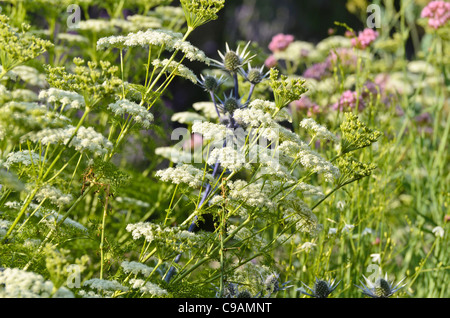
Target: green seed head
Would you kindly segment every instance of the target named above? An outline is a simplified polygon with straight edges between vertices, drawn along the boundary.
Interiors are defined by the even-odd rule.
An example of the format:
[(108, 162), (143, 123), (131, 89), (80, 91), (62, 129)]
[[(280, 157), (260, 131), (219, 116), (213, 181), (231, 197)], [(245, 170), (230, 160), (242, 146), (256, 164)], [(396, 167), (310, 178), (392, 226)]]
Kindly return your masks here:
[(211, 76), (206, 76), (204, 80), (204, 86), (207, 91), (209, 91), (213, 92), (217, 89), (218, 85), (218, 82), (215, 77)]
[(225, 54), (224, 65), (226, 67), (224, 68), (230, 72), (235, 73), (241, 66), (241, 62), (240, 58), (235, 52), (231, 51), (230, 51)]
[(237, 109), (239, 108), (239, 104), (238, 100), (232, 97), (230, 97), (226, 99), (224, 103), (224, 107), (225, 111), (231, 114)]
[(237, 296), (237, 298), (252, 298), (252, 296), (249, 291), (245, 290), (240, 292), (239, 292)]
[(257, 84), (261, 82), (263, 78), (263, 77), (259, 69), (251, 69), (248, 73), (247, 77), (248, 81), (252, 84)]
[(391, 287), (389, 283), (385, 280), (381, 278), (375, 282), (373, 290), (374, 294), (379, 297), (389, 297), (389, 296), (391, 293)]
[(321, 280), (318, 280), (314, 285), (314, 292), (316, 297), (319, 298), (327, 298), (330, 293), (330, 288), (329, 284), (325, 281)]

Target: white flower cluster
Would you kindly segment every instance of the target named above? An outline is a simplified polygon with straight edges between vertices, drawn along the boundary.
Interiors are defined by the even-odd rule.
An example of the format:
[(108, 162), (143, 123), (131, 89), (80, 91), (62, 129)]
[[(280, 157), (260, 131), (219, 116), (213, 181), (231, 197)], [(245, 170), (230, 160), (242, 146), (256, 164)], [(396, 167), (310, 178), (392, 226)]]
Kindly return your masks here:
[(197, 162), (201, 162), (201, 152), (200, 154), (200, 158), (196, 158), (198, 157), (197, 153), (191, 154), (190, 152), (179, 149), (177, 149), (173, 147), (159, 147), (155, 149), (155, 154), (163, 157), (169, 160), (174, 163), (180, 164), (187, 163)]
[(66, 287), (62, 287), (55, 292), (53, 283), (51, 281), (47, 281), (40, 275), (32, 272), (28, 272), (17, 268), (7, 268), (0, 272), (0, 298), (48, 298), (52, 297), (57, 298), (72, 298), (75, 296)]
[(231, 199), (241, 201), (247, 205), (254, 207), (267, 208), (274, 208), (275, 204), (270, 198), (271, 187), (264, 187), (264, 185), (260, 183), (253, 183), (249, 184), (243, 180), (236, 180), (236, 181), (226, 183), (230, 190), (226, 193)]
[(178, 228), (164, 228), (157, 224), (146, 222), (140, 222), (133, 224), (127, 224), (126, 230), (131, 233), (134, 240), (144, 237), (146, 241), (150, 243), (154, 241), (163, 240), (167, 243), (172, 240), (174, 236), (181, 240), (181, 239), (185, 240), (187, 239), (196, 240), (196, 234), (187, 231), (181, 230)]
[(131, 15), (127, 17), (127, 22), (129, 20), (130, 24), (126, 29), (127, 31), (134, 32), (145, 29), (156, 29), (161, 28), (161, 20), (155, 17), (136, 14), (137, 15)]
[[(45, 105), (41, 105), (35, 102), (28, 102), (10, 101), (2, 106), (2, 110), (1, 117), (3, 117), (7, 120), (13, 122), (22, 122), (23, 127), (32, 128), (31, 130), (42, 127), (55, 126), (60, 126), (69, 123), (70, 119), (63, 115), (49, 111)], [(5, 122), (6, 126), (10, 122)]]
[(132, 262), (126, 261), (121, 262), (121, 266), (126, 274), (131, 273), (135, 275), (142, 274), (146, 277), (150, 275), (154, 268), (148, 266), (142, 263), (131, 261)]
[(157, 285), (153, 283), (149, 282), (145, 282), (144, 280), (140, 279), (132, 279), (130, 280), (131, 288), (134, 289), (139, 289), (139, 291), (143, 293), (150, 294), (151, 296), (160, 297), (164, 296), (168, 294), (168, 292)]
[(200, 134), (203, 136), (203, 140), (208, 141), (216, 141), (214, 142), (222, 141), (228, 138), (233, 136), (234, 134), (233, 130), (226, 127), (225, 125), (208, 122), (195, 122), (192, 126), (192, 132)]
[(260, 167), (259, 173), (269, 175), (275, 176), (284, 180), (295, 180), (295, 178), (290, 172), (285, 164), (281, 161), (282, 157), (278, 149), (273, 149), (256, 144), (250, 148), (249, 154), (250, 162), (255, 163), (259, 163)]
[(302, 200), (296, 196), (294, 192), (292, 192), (284, 198), (283, 203), (283, 215), (285, 219), (296, 223), (296, 230), (306, 232), (313, 234), (321, 230), (321, 226), (318, 222), (317, 217), (311, 210), (307, 204)]
[(187, 184), (193, 188), (199, 188), (207, 181), (213, 182), (212, 176), (204, 171), (187, 164), (183, 164), (174, 168), (168, 168), (164, 170), (160, 170), (156, 172), (156, 176), (160, 178), (163, 182), (171, 182), (175, 184)]
[(180, 63), (175, 61), (171, 61), (167, 59), (162, 60), (156, 59), (152, 61), (152, 65), (157, 69), (166, 69), (166, 72), (171, 73), (189, 80), (195, 84), (197, 83), (198, 79), (194, 72), (184, 65)]
[(2, 165), (8, 169), (13, 165), (19, 163), (26, 166), (35, 165), (41, 164), (40, 163), (41, 159), (40, 155), (32, 151), (27, 150), (23, 150), (23, 151), (14, 152), (7, 155), (7, 159), (6, 160)]
[(114, 47), (118, 48), (133, 47), (138, 47), (136, 46), (144, 47), (152, 45), (153, 46), (164, 46), (169, 49), (173, 49), (173, 46), (176, 40), (182, 40), (182, 34), (174, 32), (167, 30), (158, 29), (156, 30), (150, 29), (146, 31), (139, 31), (134, 33), (130, 33), (126, 36), (112, 36), (100, 38), (97, 42), (97, 50), (109, 48)]
[(179, 112), (174, 114), (171, 118), (172, 121), (177, 122), (183, 124), (191, 124), (195, 122), (202, 121), (206, 120), (203, 116), (195, 112), (191, 112), (187, 111), (189, 112)]
[[(113, 144), (101, 134), (97, 132), (91, 127), (86, 128), (82, 126), (79, 129), (77, 133), (68, 146), (74, 147), (79, 152), (89, 151), (96, 155), (104, 155), (113, 149)], [(28, 139), (34, 142), (40, 142), (44, 145), (51, 144), (56, 144), (60, 143), (65, 144), (69, 142), (70, 138), (74, 135), (76, 128), (70, 125), (65, 128), (53, 129), (47, 128), (37, 132), (28, 134), (23, 137), (24, 139)]]
[(42, 74), (35, 68), (29, 66), (23, 65), (19, 65), (12, 70), (7, 73), (8, 77), (16, 81), (18, 77), (29, 85), (43, 88), (44, 87), (48, 86), (48, 82), (46, 80), (46, 75)]
[(77, 23), (77, 28), (81, 31), (88, 31), (95, 34), (104, 33), (115, 33), (116, 31), (114, 25), (111, 20), (99, 19), (89, 19), (87, 20), (82, 20)]
[(116, 197), (115, 200), (117, 202), (125, 204), (127, 206), (137, 206), (143, 208), (149, 208), (150, 206), (150, 204), (146, 202), (134, 198), (126, 197)]
[(312, 134), (314, 138), (329, 140), (334, 142), (338, 142), (338, 138), (325, 127), (319, 124), (311, 118), (306, 118), (301, 121), (300, 126), (306, 129)]
[(0, 238), (5, 236), (7, 232), (7, 231), (12, 223), (6, 220), (0, 220)]
[(216, 148), (212, 150), (207, 161), (208, 165), (214, 165), (218, 160), (222, 168), (227, 169), (231, 171), (238, 171), (244, 168), (250, 169), (251, 165), (247, 161), (245, 157), (242, 152), (235, 150), (232, 146), (228, 146), (221, 148)]
[(101, 291), (110, 292), (121, 291), (125, 292), (129, 290), (129, 288), (119, 283), (118, 281), (114, 280), (111, 281), (97, 278), (93, 278), (88, 280), (83, 283), (83, 286), (87, 287)]
[(288, 110), (286, 108), (278, 109), (278, 108), (274, 102), (264, 100), (260, 99), (256, 99), (249, 103), (249, 108), (256, 110), (261, 110), (268, 114), (272, 117), (274, 121), (285, 121), (292, 122), (292, 117)]
[(99, 50), (109, 48), (143, 47), (152, 46), (156, 46), (163, 47), (169, 51), (177, 50), (185, 54), (186, 58), (191, 61), (198, 61), (203, 62), (209, 65), (211, 60), (206, 56), (205, 53), (190, 43), (182, 40), (183, 34), (168, 30), (158, 29), (150, 29), (146, 31), (139, 31), (135, 33), (130, 33), (126, 36), (113, 36), (101, 38), (97, 42), (97, 49)]
[(202, 114), (208, 118), (213, 119), (219, 118), (218, 117), (218, 116), (213, 102), (210, 102), (206, 101), (208, 102), (197, 102), (193, 104), (193, 108), (197, 111), (201, 112)]
[(109, 104), (108, 108), (112, 111), (115, 115), (120, 116), (127, 114), (131, 115), (133, 117), (134, 121), (142, 125), (146, 129), (150, 128), (151, 124), (154, 120), (154, 116), (144, 107), (140, 105), (126, 99), (122, 99), (124, 100), (119, 100), (114, 103)]
[[(38, 217), (43, 219), (39, 222), (43, 222), (52, 227), (56, 222), (62, 221), (63, 216), (54, 210), (47, 209), (34, 203), (31, 203), (28, 208), (29, 211), (35, 211), (34, 216)], [(87, 231), (86, 227), (74, 220), (70, 218), (66, 217), (64, 220), (63, 224), (78, 229), (82, 231)], [(15, 201), (9, 201), (5, 203), (6, 207), (17, 210), (21, 209), (23, 203)]]
[(64, 109), (67, 107), (70, 109), (79, 109), (85, 107), (85, 102), (83, 96), (77, 93), (54, 88), (49, 89), (40, 91), (39, 96), (39, 100), (46, 100), (50, 103), (56, 103), (60, 104), (62, 109)]
[(339, 178), (340, 177), (340, 173), (339, 169), (330, 162), (322, 157), (320, 154), (313, 150), (306, 144), (303, 142), (299, 143), (291, 140), (288, 140), (281, 143), (277, 149), (294, 159), (299, 161), (302, 165), (306, 169), (319, 174), (323, 174), (326, 181), (331, 182)]
[(41, 202), (46, 199), (50, 200), (52, 203), (60, 207), (63, 206), (70, 204), (73, 198), (72, 195), (68, 194), (64, 194), (61, 190), (53, 186), (49, 185), (45, 185), (44, 187), (40, 188), (36, 194), (35, 199), (39, 202)]
[(262, 127), (266, 127), (270, 126), (273, 122), (272, 116), (260, 109), (245, 108), (243, 109), (238, 109), (234, 111), (234, 117), (238, 123), (244, 123), (250, 126), (255, 128)]

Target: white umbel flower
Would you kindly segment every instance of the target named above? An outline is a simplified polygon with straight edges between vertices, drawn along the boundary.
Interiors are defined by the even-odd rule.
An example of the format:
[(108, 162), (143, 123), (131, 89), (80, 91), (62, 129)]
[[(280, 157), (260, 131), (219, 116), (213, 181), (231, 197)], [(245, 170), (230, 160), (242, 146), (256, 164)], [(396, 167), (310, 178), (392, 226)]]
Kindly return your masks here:
[(84, 282), (83, 286), (98, 290), (104, 291), (108, 291), (112, 292), (117, 291), (125, 291), (125, 292), (129, 290), (129, 288), (120, 284), (118, 281), (114, 280), (111, 281), (102, 279), (94, 278), (95, 279), (90, 279)]
[(168, 292), (157, 285), (153, 283), (149, 282), (145, 282), (144, 280), (140, 279), (132, 279), (131, 278), (130, 283), (133, 289), (139, 289), (140, 292), (146, 293), (156, 297), (160, 297), (164, 296), (168, 294)]
[(55, 187), (50, 185), (43, 186), (45, 187), (40, 188), (36, 194), (35, 199), (39, 202), (41, 202), (46, 199), (50, 200), (52, 203), (58, 206), (62, 206), (70, 204), (73, 198), (72, 195), (62, 193), (62, 191)]
[(154, 268), (138, 262), (130, 261), (132, 262), (126, 261), (121, 262), (121, 266), (126, 274), (131, 273), (135, 275), (142, 274), (146, 277), (150, 275), (152, 272)]
[(250, 169), (250, 164), (246, 162), (245, 156), (240, 152), (231, 147), (226, 147), (213, 149), (209, 156), (207, 163), (210, 165), (214, 165), (218, 160), (223, 169), (227, 169), (231, 171), (238, 171), (244, 168)]
[(230, 190), (227, 194), (231, 199), (240, 201), (248, 205), (253, 207), (266, 208), (273, 208), (276, 204), (269, 199), (271, 189), (268, 187), (263, 187), (263, 184), (257, 183), (253, 183), (249, 184), (243, 180), (236, 180), (236, 181), (226, 183)]
[(238, 109), (234, 111), (234, 117), (237, 122), (244, 123), (254, 128), (270, 126), (273, 122), (272, 116), (260, 109), (245, 108), (243, 109)]
[(124, 116), (126, 113), (132, 116), (134, 121), (139, 124), (146, 129), (150, 128), (151, 124), (154, 120), (154, 116), (144, 107), (140, 105), (126, 99), (122, 99), (124, 100), (119, 100), (114, 103), (109, 104), (108, 107), (116, 116)]
[(191, 112), (187, 111), (188, 112), (179, 112), (174, 114), (171, 118), (172, 121), (177, 122), (183, 124), (191, 124), (195, 122), (202, 121), (206, 121), (206, 118), (199, 114), (195, 112)]
[(204, 172), (204, 171), (187, 164), (185, 164), (174, 168), (169, 168), (162, 170), (156, 172), (156, 176), (160, 178), (163, 182), (171, 182), (175, 184), (186, 184), (193, 188), (198, 188), (202, 186), (206, 181), (214, 181), (211, 175)]
[(208, 141), (212, 141), (217, 142), (225, 140), (229, 137), (233, 137), (234, 133), (232, 129), (227, 128), (225, 125), (208, 122), (195, 122), (192, 127), (192, 132), (200, 134), (203, 136), (203, 140)]
[(156, 59), (152, 61), (152, 65), (157, 69), (166, 69), (167, 74), (168, 73), (173, 73), (173, 74), (184, 78), (189, 80), (195, 84), (197, 83), (197, 77), (194, 73), (194, 72), (184, 65), (178, 62), (174, 61), (170, 61), (167, 59), (162, 60)]
[(201, 112), (202, 114), (208, 118), (213, 119), (219, 118), (218, 117), (218, 116), (213, 102), (197, 102), (193, 104), (193, 108), (197, 111)]
[(329, 140), (334, 142), (338, 142), (338, 138), (325, 127), (319, 124), (311, 118), (306, 118), (301, 121), (300, 126), (306, 129), (310, 132), (314, 138), (321, 139)]
[(36, 153), (32, 151), (26, 150), (22, 151), (20, 151), (12, 153), (8, 153), (6, 161), (2, 165), (8, 169), (12, 166), (19, 163), (26, 166), (35, 165), (39, 164), (41, 159), (39, 154)]
[(279, 109), (278, 108), (274, 102), (264, 100), (260, 99), (256, 99), (249, 103), (249, 108), (257, 110), (261, 110), (268, 114), (272, 117), (274, 121), (285, 121), (292, 122), (292, 117), (287, 108)]
[(39, 100), (46, 100), (50, 103), (60, 104), (62, 109), (79, 109), (85, 107), (85, 102), (83, 96), (77, 93), (54, 88), (49, 89), (40, 91), (39, 96)]
[[(113, 144), (101, 134), (97, 132), (91, 127), (86, 128), (82, 126), (79, 129), (77, 133), (68, 146), (75, 148), (78, 151), (82, 152), (89, 151), (96, 155), (104, 155), (113, 149)], [(30, 133), (22, 137), (22, 139), (29, 140), (36, 142), (40, 142), (44, 145), (51, 144), (59, 144), (57, 143), (65, 144), (68, 142), (75, 132), (76, 128), (70, 125), (65, 128), (54, 129), (48, 128), (42, 130), (35, 133)]]
[(160, 29), (150, 29), (146, 31), (139, 31), (135, 33), (130, 33), (126, 36), (113, 36), (101, 38), (97, 42), (97, 50), (109, 48), (145, 47), (154, 46), (164, 47), (166, 50), (171, 51), (177, 50), (183, 53), (188, 60), (193, 61), (198, 61), (203, 62), (209, 65), (210, 64), (210, 60), (203, 51), (192, 45), (190, 42), (181, 40), (183, 36), (181, 33)]
[(62, 297), (75, 297), (72, 293), (63, 287), (55, 292), (53, 283), (51, 281), (47, 281), (40, 275), (32, 272), (28, 272), (17, 268), (7, 268), (0, 272), (0, 287), (0, 298), (39, 298)]

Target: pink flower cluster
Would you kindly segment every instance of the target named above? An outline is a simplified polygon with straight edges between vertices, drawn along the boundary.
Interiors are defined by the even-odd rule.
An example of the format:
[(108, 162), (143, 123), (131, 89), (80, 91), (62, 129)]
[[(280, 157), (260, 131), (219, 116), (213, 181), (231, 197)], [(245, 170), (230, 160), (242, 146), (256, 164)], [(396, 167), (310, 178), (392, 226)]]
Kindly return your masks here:
[(358, 102), (358, 110), (362, 110), (365, 106), (362, 99), (358, 97), (357, 92), (349, 90), (346, 90), (341, 96), (339, 102), (338, 102), (333, 105), (333, 109), (342, 111), (346, 110), (349, 108), (354, 109), (356, 106)]
[(272, 39), (269, 45), (269, 48), (272, 52), (283, 51), (294, 41), (294, 35), (276, 34)]
[(366, 48), (373, 42), (378, 38), (379, 34), (378, 32), (373, 30), (369, 28), (367, 28), (358, 33), (358, 37), (352, 39), (352, 46), (355, 47), (362, 49)]
[(429, 18), (428, 25), (433, 28), (437, 29), (445, 24), (450, 18), (450, 3), (443, 1), (432, 1), (421, 11), (421, 17), (424, 18), (426, 17)]

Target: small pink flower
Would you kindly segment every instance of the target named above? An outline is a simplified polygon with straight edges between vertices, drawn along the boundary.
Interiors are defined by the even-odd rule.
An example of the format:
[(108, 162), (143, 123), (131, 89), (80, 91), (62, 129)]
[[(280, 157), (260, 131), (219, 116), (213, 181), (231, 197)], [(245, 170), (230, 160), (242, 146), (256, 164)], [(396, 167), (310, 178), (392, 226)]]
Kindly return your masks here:
[(357, 92), (352, 91), (350, 90), (346, 90), (341, 96), (339, 102), (333, 105), (333, 109), (343, 111), (349, 108), (354, 109), (356, 106), (358, 102), (358, 109), (361, 110), (364, 108), (364, 104), (362, 99), (357, 97)]
[(445, 215), (444, 219), (445, 223), (450, 222), (450, 215)]
[(378, 236), (372, 243), (372, 245), (379, 245), (381, 242), (380, 238)]
[(437, 29), (446, 24), (446, 23), (450, 18), (450, 3), (443, 1), (432, 1), (422, 10), (421, 15), (422, 18), (429, 18), (428, 25), (433, 28)]
[(353, 47), (358, 47), (356, 48), (364, 49), (366, 48), (378, 38), (379, 34), (378, 32), (373, 30), (369, 28), (367, 28), (358, 33), (358, 37), (356, 38), (352, 38), (351, 42)]
[(304, 96), (298, 100), (294, 101), (291, 103), (291, 107), (294, 109), (300, 110), (304, 110), (309, 108), (313, 106), (314, 105), (313, 103), (308, 97)]
[(308, 109), (308, 111), (307, 116), (309, 117), (313, 117), (313, 115), (320, 114), (321, 110), (320, 111), (320, 106), (316, 104), (314, 105)]
[(272, 52), (283, 51), (294, 41), (294, 35), (276, 34), (272, 39), (269, 45), (269, 48)]
[(346, 30), (344, 34), (345, 37), (350, 38), (354, 37), (355, 35), (355, 33), (349, 30)]
[(278, 63), (277, 59), (273, 56), (275, 55), (270, 55), (265, 61), (265, 66), (270, 69), (271, 68), (275, 67)]

